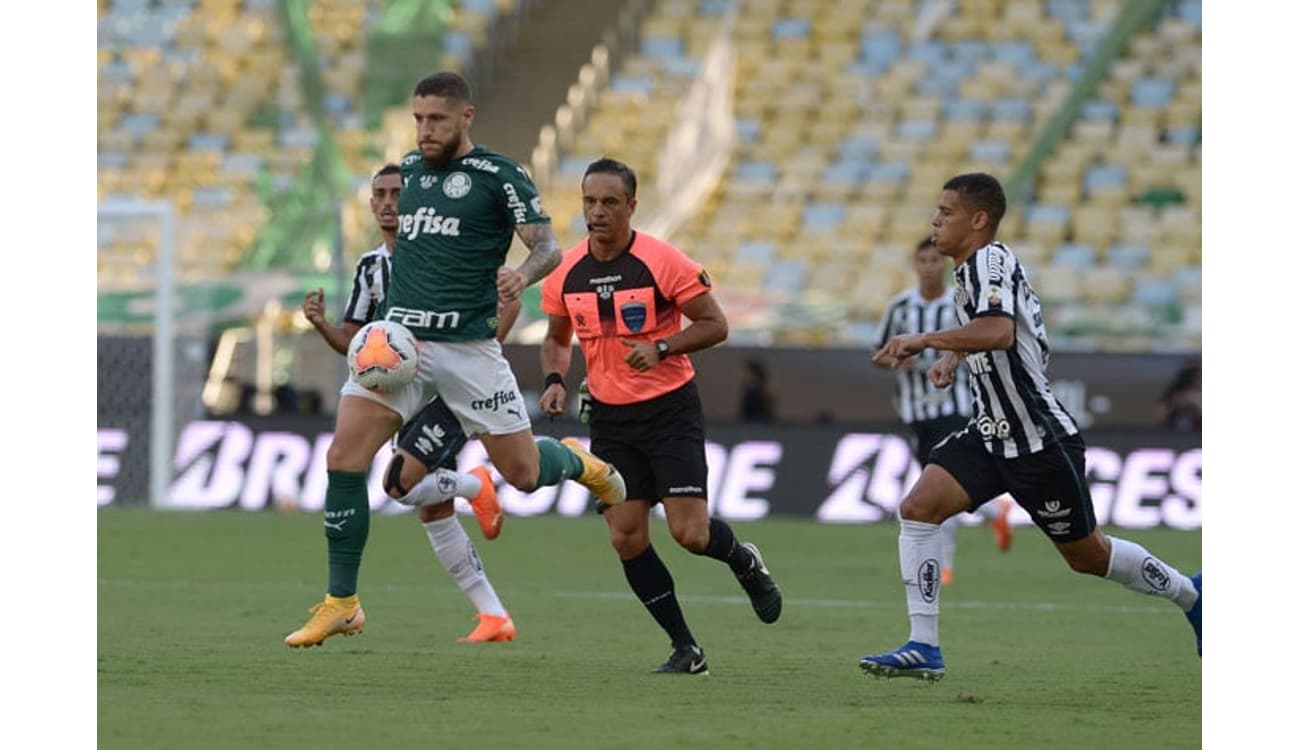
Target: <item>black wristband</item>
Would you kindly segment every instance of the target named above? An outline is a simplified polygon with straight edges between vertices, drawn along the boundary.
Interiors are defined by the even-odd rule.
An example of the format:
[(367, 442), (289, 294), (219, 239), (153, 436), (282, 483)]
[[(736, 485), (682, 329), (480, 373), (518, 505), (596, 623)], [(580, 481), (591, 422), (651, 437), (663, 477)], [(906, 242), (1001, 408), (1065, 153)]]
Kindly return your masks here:
[(559, 384), (567, 389), (563, 377), (560, 373), (552, 371), (545, 376), (544, 387), (549, 387), (554, 384)]

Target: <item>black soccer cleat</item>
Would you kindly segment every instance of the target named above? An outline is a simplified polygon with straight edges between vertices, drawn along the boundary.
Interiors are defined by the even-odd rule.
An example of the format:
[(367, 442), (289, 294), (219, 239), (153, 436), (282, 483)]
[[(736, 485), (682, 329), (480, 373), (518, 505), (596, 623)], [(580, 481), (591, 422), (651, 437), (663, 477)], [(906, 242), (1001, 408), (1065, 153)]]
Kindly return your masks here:
[(697, 645), (692, 645), (675, 648), (673, 652), (665, 663), (652, 670), (653, 673), (671, 673), (707, 676), (709, 674), (707, 661), (701, 648)]
[(779, 587), (764, 564), (761, 554), (753, 543), (746, 542), (742, 545), (753, 554), (755, 562), (750, 571), (736, 576), (738, 580), (750, 598), (754, 611), (762, 622), (771, 624), (778, 619), (782, 610), (782, 595)]

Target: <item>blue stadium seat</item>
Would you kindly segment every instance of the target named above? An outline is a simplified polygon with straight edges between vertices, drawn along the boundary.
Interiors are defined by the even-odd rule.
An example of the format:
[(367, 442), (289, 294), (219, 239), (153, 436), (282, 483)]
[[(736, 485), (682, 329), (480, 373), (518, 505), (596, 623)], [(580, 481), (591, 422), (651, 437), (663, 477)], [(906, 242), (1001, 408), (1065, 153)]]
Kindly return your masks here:
[(737, 137), (740, 139), (741, 143), (748, 145), (756, 142), (761, 134), (762, 130), (762, 123), (757, 120), (751, 119), (738, 119), (735, 125)]
[(871, 182), (900, 183), (906, 182), (910, 174), (910, 167), (905, 163), (889, 162), (873, 164), (867, 175), (867, 180)]
[(210, 151), (225, 152), (228, 146), (228, 137), (222, 134), (199, 132), (201, 133), (194, 133), (188, 140), (188, 149), (196, 151)]
[(99, 169), (119, 169), (124, 168), (130, 163), (130, 155), (119, 152), (106, 152), (100, 151), (97, 155), (97, 164)]
[(1201, 130), (1199, 126), (1191, 125), (1185, 125), (1170, 128), (1166, 135), (1168, 142), (1176, 144), (1190, 146), (1196, 143), (1199, 139), (1201, 135)]
[(1124, 165), (1098, 164), (1088, 168), (1084, 176), (1083, 181), (1084, 190), (1089, 193), (1101, 189), (1125, 185), (1127, 181), (1128, 173)]
[(869, 160), (873, 159), (879, 150), (879, 146), (875, 139), (865, 136), (848, 136), (841, 140), (838, 153), (841, 159), (850, 160), (850, 159)]
[(926, 63), (927, 67), (932, 64), (944, 62), (948, 57), (948, 51), (946, 45), (941, 41), (931, 39), (912, 43), (908, 48), (906, 56), (908, 59)]
[(807, 19), (798, 17), (776, 19), (771, 25), (769, 32), (772, 39), (807, 38), (811, 30), (811, 26)]
[(121, 117), (118, 127), (123, 130), (136, 135), (144, 135), (158, 128), (159, 122), (159, 117), (153, 114), (135, 113), (131, 113)]
[(1031, 118), (1033, 111), (1032, 105), (1028, 100), (1020, 98), (1003, 98), (994, 101), (991, 106), (991, 116), (993, 120), (1010, 121), (1027, 121)]
[(1029, 62), (1020, 64), (1017, 68), (1017, 74), (1019, 78), (1041, 84), (1050, 83), (1062, 75), (1059, 66), (1049, 61), (1033, 60)]
[(900, 138), (908, 140), (929, 141), (935, 137), (938, 129), (936, 122), (932, 119), (926, 120), (910, 120), (901, 122), (897, 127), (897, 134)]
[(752, 160), (743, 162), (737, 168), (733, 179), (738, 181), (752, 183), (773, 183), (779, 178), (779, 171), (773, 163), (765, 161), (756, 161)]
[(1012, 149), (1009, 144), (999, 139), (980, 139), (971, 143), (968, 153), (970, 160), (978, 162), (1005, 163), (1010, 161)]
[(835, 230), (842, 223), (846, 212), (845, 206), (839, 203), (809, 202), (802, 208), (802, 224), (805, 229), (822, 232)]
[(689, 78), (693, 78), (699, 73), (700, 63), (698, 60), (683, 55), (683, 56), (664, 58), (662, 62), (664, 72), (670, 76), (674, 77)]
[(851, 160), (838, 160), (827, 166), (823, 173), (822, 178), (826, 183), (836, 185), (857, 185), (863, 182), (870, 168), (870, 162)]
[(1078, 243), (1065, 243), (1058, 247), (1052, 258), (1052, 264), (1059, 266), (1080, 269), (1088, 269), (1096, 266), (1096, 254), (1094, 249), (1089, 245)]
[(963, 39), (952, 43), (949, 48), (952, 59), (957, 62), (969, 66), (982, 61), (991, 56), (990, 45), (982, 40), (972, 39)]
[(1131, 103), (1136, 107), (1159, 108), (1167, 106), (1173, 98), (1176, 88), (1174, 82), (1167, 78), (1161, 77), (1148, 77), (1136, 81), (1131, 88)]
[(617, 94), (635, 94), (648, 97), (653, 93), (654, 87), (652, 79), (648, 76), (638, 75), (614, 75), (610, 82), (610, 91)]
[(1128, 269), (1138, 269), (1146, 267), (1150, 260), (1150, 252), (1148, 247), (1144, 245), (1128, 243), (1118, 243), (1110, 247), (1106, 255), (1108, 265)]
[(645, 37), (641, 43), (641, 54), (645, 57), (662, 60), (666, 60), (678, 57), (682, 54), (683, 46), (683, 41), (680, 37), (660, 36)]
[(776, 261), (770, 264), (763, 280), (763, 288), (770, 291), (798, 292), (803, 290), (807, 270), (805, 261), (799, 260), (788, 260), (786, 261)]
[(1009, 41), (995, 44), (992, 48), (993, 59), (1003, 62), (1009, 62), (1013, 64), (1019, 69), (1035, 61), (1037, 57), (1032, 43), (1025, 41)]
[(738, 243), (733, 256), (735, 261), (765, 265), (772, 263), (776, 257), (776, 250), (774, 244), (766, 241), (748, 240)]
[(1035, 203), (1027, 206), (1024, 210), (1025, 220), (1027, 224), (1042, 222), (1056, 224), (1068, 221), (1069, 211), (1063, 206), (1051, 204)]
[(946, 101), (943, 106), (945, 119), (951, 121), (975, 121), (982, 120), (987, 112), (987, 103), (981, 100), (957, 98)]
[(1135, 284), (1131, 298), (1134, 303), (1147, 306), (1164, 306), (1173, 305), (1178, 302), (1178, 291), (1176, 285), (1166, 278), (1139, 278)]
[(699, 8), (701, 15), (708, 17), (723, 17), (729, 12), (731, 5), (731, 0), (700, 0), (700, 4)]
[(1085, 103), (1080, 112), (1080, 118), (1087, 120), (1102, 120), (1114, 122), (1118, 120), (1118, 107), (1112, 102), (1104, 100), (1092, 99)]
[(894, 63), (901, 54), (903, 46), (898, 34), (892, 30), (888, 29), (879, 31), (871, 31), (863, 34), (860, 43), (860, 59), (868, 63), (883, 64), (885, 69)]

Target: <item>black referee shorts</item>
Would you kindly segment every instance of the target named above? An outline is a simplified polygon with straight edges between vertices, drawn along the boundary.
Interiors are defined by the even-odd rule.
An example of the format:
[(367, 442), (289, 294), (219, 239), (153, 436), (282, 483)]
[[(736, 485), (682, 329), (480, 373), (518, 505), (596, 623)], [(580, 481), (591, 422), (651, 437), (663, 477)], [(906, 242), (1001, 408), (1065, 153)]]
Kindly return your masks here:
[(1005, 492), (1010, 494), (1020, 506), (1026, 510), (1035, 523), (1055, 543), (1075, 541), (1087, 537), (1097, 526), (1089, 487), (1085, 479), (1085, 443), (1079, 435), (1067, 436), (1038, 452), (1015, 458), (1004, 458), (990, 454), (975, 429), (965, 429), (942, 442), (930, 453), (930, 462), (941, 466), (951, 474), (971, 497), (970, 511)]
[(707, 498), (707, 469), (702, 406), (694, 380), (677, 389), (647, 401), (624, 405), (605, 404), (593, 399), (590, 425), (592, 453), (617, 467), (626, 482), (628, 500), (648, 500), (653, 504), (665, 498), (680, 496)]

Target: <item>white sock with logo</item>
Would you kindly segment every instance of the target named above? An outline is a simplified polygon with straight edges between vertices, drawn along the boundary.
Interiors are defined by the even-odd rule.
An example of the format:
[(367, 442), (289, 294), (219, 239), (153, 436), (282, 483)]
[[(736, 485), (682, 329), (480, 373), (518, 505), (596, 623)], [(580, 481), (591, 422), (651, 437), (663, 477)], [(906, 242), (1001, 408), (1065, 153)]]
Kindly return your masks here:
[(472, 602), (479, 613), (504, 616), (505, 610), (487, 576), (474, 546), (456, 516), (422, 523), (436, 555), (451, 577)]
[(958, 516), (953, 516), (940, 525), (940, 532), (942, 540), (942, 565), (944, 569), (954, 569), (955, 551), (957, 544), (957, 538), (960, 522)]
[(939, 560), (942, 554), (942, 538), (940, 532), (940, 525), (900, 519), (899, 550), (900, 567), (906, 594), (911, 629), (910, 640), (935, 646), (939, 646), (938, 629), (940, 574)]
[(1109, 535), (1112, 551), (1106, 578), (1120, 583), (1130, 589), (1144, 594), (1162, 597), (1173, 601), (1186, 612), (1195, 605), (1198, 595), (1190, 578), (1157, 558), (1140, 545)]
[(456, 497), (473, 498), (482, 490), (482, 484), (477, 476), (443, 469), (438, 469), (423, 478), (404, 496), (396, 501), (405, 505), (416, 507), (441, 503)]

